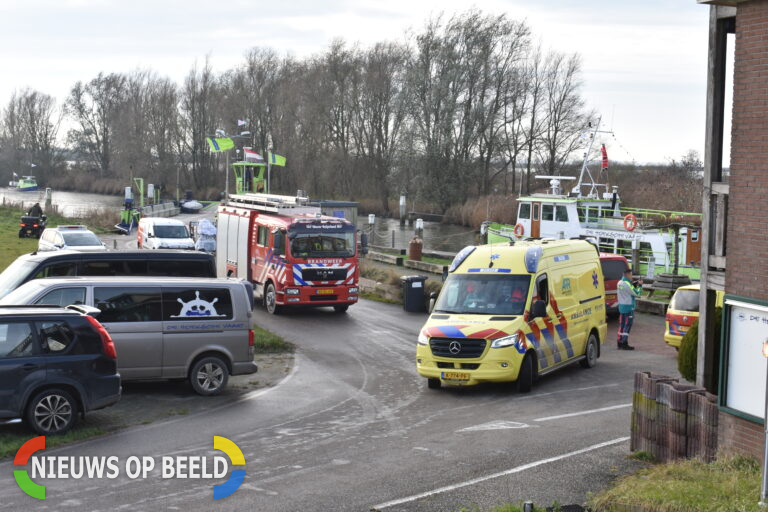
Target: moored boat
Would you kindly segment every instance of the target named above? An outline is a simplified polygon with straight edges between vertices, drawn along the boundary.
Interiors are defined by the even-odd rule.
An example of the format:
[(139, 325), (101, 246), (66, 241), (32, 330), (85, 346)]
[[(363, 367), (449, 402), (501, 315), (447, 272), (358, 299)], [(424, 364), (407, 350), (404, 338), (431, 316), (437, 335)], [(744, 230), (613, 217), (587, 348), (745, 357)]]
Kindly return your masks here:
[[(656, 273), (669, 270), (674, 266), (676, 253), (678, 270), (694, 278), (698, 278), (700, 261), (701, 214), (694, 213), (622, 207), (617, 186), (608, 193), (606, 185), (595, 184), (589, 169), (589, 154), (597, 132), (596, 127), (589, 144), (577, 184), (567, 193), (561, 186), (561, 182), (577, 178), (566, 176), (536, 176), (537, 179), (549, 179), (550, 189), (545, 193), (536, 193), (518, 198), (517, 224), (513, 226), (489, 222), (484, 223), (483, 230), (486, 234), (488, 243), (497, 243), (526, 238), (551, 238), (556, 239), (591, 238), (599, 245), (600, 251), (623, 255), (630, 259), (635, 255), (639, 260), (638, 268), (644, 273)], [(599, 187), (604, 189), (601, 195)]]
[(23, 176), (17, 181), (11, 181), (8, 186), (14, 187), (20, 191), (29, 192), (38, 190), (38, 185), (36, 180), (34, 176)]

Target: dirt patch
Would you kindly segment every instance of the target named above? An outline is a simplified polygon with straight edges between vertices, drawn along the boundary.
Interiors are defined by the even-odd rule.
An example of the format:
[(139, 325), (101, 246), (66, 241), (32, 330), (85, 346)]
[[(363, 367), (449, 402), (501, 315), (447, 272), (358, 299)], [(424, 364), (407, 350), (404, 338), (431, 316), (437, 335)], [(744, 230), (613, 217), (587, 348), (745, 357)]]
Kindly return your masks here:
[(122, 399), (114, 406), (87, 414), (85, 420), (79, 423), (76, 428), (95, 427), (109, 431), (135, 425), (148, 424), (171, 417), (191, 414), (232, 402), (249, 392), (274, 386), (289, 374), (293, 366), (294, 356), (292, 353), (258, 354), (254, 359), (258, 366), (258, 373), (230, 377), (227, 388), (219, 395), (211, 397), (205, 397), (195, 394), (188, 381), (148, 381), (123, 383)]

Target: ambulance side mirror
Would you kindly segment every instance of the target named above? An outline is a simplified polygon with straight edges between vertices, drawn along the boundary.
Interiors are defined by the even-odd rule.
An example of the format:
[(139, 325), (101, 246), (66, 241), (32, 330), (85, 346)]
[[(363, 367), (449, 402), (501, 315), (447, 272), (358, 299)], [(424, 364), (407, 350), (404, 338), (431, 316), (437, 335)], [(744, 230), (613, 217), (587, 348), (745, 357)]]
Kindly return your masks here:
[(545, 301), (541, 300), (535, 300), (532, 305), (531, 316), (533, 318), (540, 318), (548, 316), (546, 310), (546, 305)]
[(438, 292), (431, 292), (429, 296), (429, 305), (428, 310), (430, 314), (431, 314), (433, 310), (438, 296)]

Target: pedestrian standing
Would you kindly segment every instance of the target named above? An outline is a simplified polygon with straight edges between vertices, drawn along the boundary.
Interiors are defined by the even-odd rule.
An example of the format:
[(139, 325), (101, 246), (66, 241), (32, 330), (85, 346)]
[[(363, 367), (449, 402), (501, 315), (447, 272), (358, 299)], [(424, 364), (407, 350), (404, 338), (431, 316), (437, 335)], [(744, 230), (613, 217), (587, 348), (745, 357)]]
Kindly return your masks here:
[(634, 350), (634, 347), (629, 344), (628, 340), (634, 318), (634, 312), (636, 305), (636, 298), (641, 296), (642, 290), (642, 281), (632, 281), (632, 269), (626, 269), (622, 278), (618, 283), (617, 288), (617, 294), (620, 316), (618, 332), (618, 350)]

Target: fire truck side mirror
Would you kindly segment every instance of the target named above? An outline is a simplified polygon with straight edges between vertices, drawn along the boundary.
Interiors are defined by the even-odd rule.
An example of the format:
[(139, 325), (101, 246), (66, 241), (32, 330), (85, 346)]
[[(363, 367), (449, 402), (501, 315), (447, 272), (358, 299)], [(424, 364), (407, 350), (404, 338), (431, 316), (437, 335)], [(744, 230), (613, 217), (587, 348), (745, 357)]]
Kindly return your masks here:
[(361, 254), (366, 255), (368, 252), (368, 235), (365, 233), (361, 233), (360, 236)]

